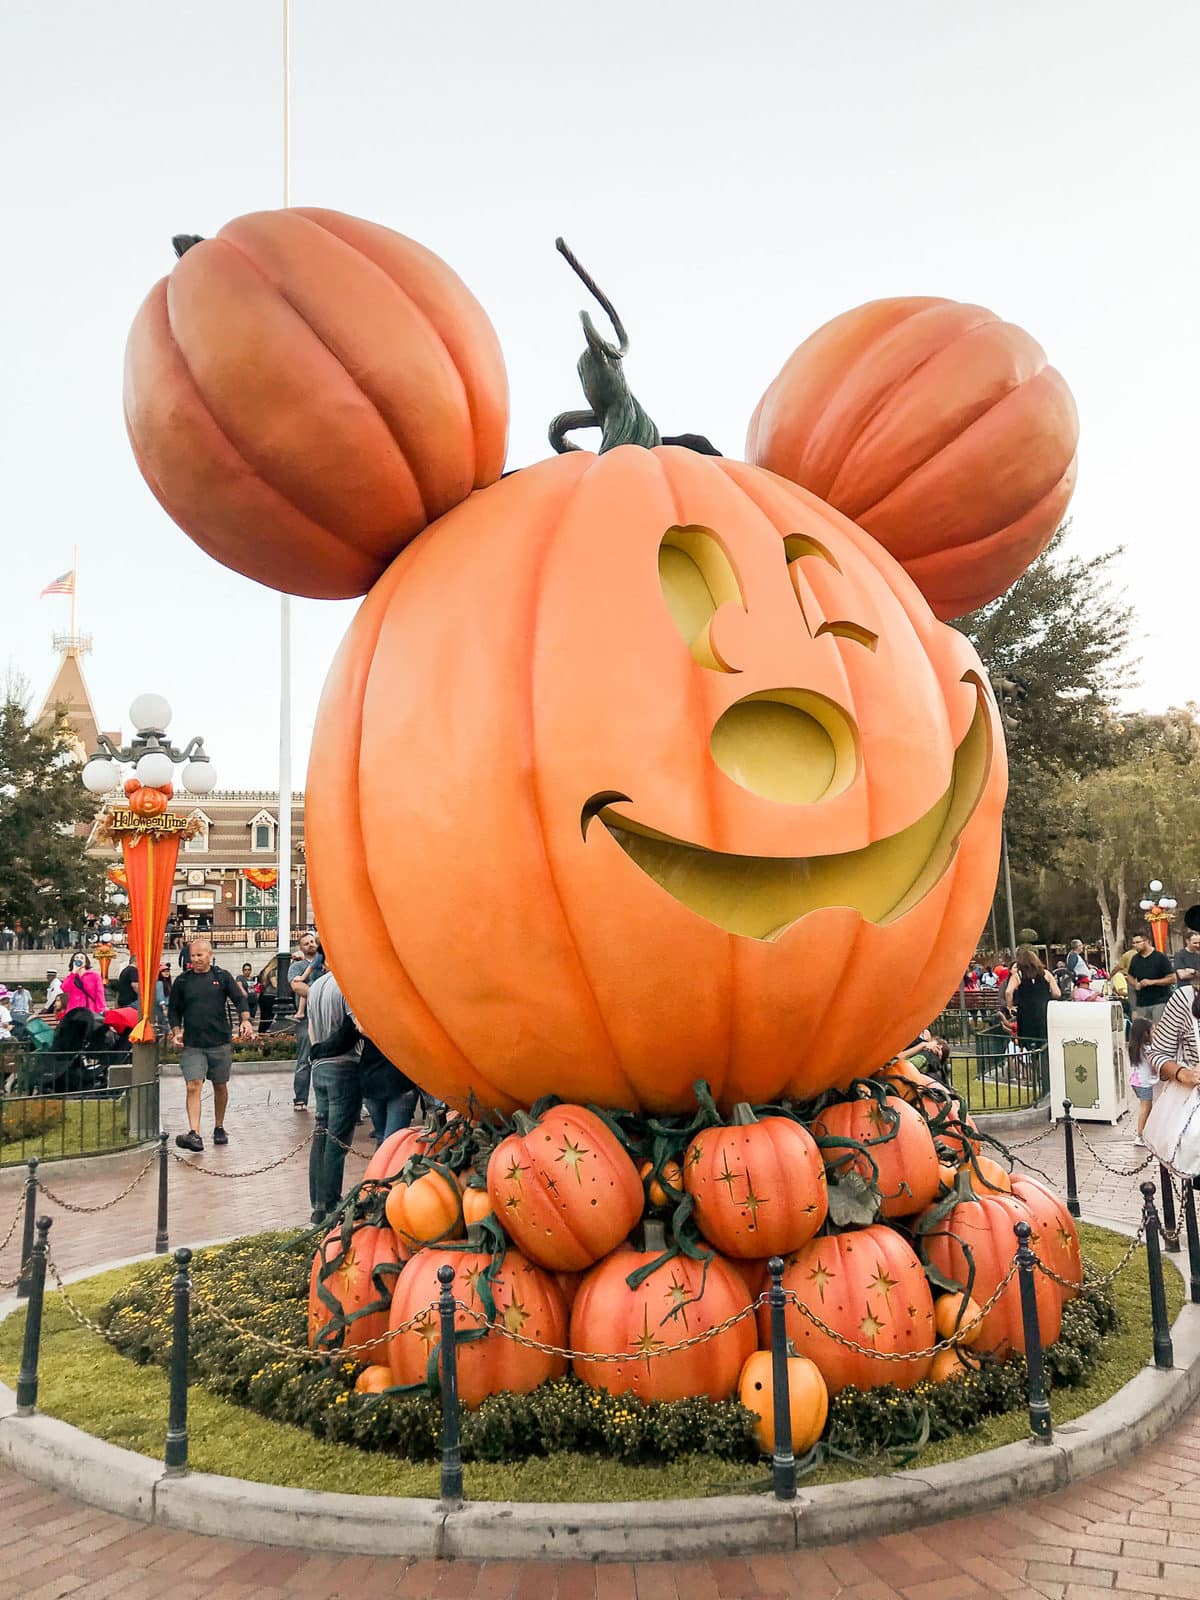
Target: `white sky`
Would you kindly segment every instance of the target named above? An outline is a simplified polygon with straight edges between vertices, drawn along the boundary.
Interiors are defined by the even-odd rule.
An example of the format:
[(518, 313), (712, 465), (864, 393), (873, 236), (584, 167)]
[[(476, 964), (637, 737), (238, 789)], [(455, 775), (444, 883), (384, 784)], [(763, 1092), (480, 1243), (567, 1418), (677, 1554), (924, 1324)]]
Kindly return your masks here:
[[(1118, 541), (1130, 546), (1121, 574), (1139, 611), (1140, 678), (1127, 700), (1154, 709), (1200, 696), (1196, 659), (1195, 501), (1198, 235), (1196, 78), (1200, 9), (1189, 0), (990, 0), (875, 0), (830, 5), (829, 0), (608, 0), (603, 4), (293, 0), (293, 201), (353, 211), (408, 233), (441, 253), (479, 296), (501, 335), (512, 387), (511, 467), (543, 457), (549, 417), (575, 404), (581, 289), (552, 248), (561, 231), (612, 297), (631, 333), (630, 381), (664, 431), (704, 431), (728, 454), (740, 455), (750, 410), (791, 349), (829, 316), (873, 297), (922, 292), (978, 302), (1029, 328), (1074, 388), (1083, 426), (1073, 549), (1081, 561)], [(23, 672), (40, 698), (55, 666), (49, 634), (69, 621), (69, 601), (35, 597), (79, 553), (80, 627), (96, 637), (87, 670), (101, 723), (122, 723), (132, 693), (153, 686), (174, 703), (176, 736), (205, 733), (224, 785), (269, 786), (275, 779), (278, 598), (207, 560), (164, 516), (139, 478), (124, 436), (120, 397), (123, 340), (141, 298), (172, 263), (172, 233), (213, 233), (233, 215), (281, 204), (281, 0), (4, 0), (0, 8), (0, 165), (6, 193), (0, 264), (0, 547), (4, 555), (0, 659)], [(301, 779), (320, 683), (354, 606), (294, 601), (296, 776)]]

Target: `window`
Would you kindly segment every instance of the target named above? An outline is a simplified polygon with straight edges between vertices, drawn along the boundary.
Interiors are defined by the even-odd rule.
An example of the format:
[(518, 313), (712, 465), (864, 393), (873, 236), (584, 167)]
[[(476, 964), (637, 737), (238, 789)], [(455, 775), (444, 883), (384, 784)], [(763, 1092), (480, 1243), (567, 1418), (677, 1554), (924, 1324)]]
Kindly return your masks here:
[(262, 891), (252, 884), (244, 881), (243, 920), (246, 928), (265, 929), (276, 928), (278, 924), (278, 890), (274, 887)]
[(186, 853), (207, 853), (209, 849), (209, 831), (212, 821), (201, 811), (192, 812), (192, 818), (198, 825), (197, 832), (189, 839), (185, 840), (183, 848)]
[(250, 846), (253, 853), (268, 854), (273, 852), (275, 848), (276, 819), (267, 810), (263, 810), (250, 819)]

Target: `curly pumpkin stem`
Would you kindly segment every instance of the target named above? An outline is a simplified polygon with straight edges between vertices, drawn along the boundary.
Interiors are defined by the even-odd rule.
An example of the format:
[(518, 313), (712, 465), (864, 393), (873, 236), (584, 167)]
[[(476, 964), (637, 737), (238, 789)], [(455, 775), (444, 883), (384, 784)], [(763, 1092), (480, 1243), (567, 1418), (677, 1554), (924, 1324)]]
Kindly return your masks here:
[(581, 448), (567, 439), (566, 433), (582, 428), (601, 428), (600, 454), (623, 443), (653, 448), (661, 442), (657, 427), (631, 393), (621, 365), (628, 350), (628, 336), (614, 307), (561, 238), (556, 239), (556, 247), (611, 320), (617, 343), (610, 343), (601, 337), (586, 309), (580, 313), (587, 346), (576, 367), (590, 409), (565, 412), (555, 417), (549, 427), (549, 441), (556, 452), (563, 453)]
[(512, 1122), (514, 1130), (524, 1137), (535, 1131), (538, 1123), (529, 1112), (519, 1109), (512, 1113)]
[(735, 1105), (730, 1119), (733, 1126), (749, 1126), (758, 1123), (758, 1118), (749, 1102), (740, 1102)]

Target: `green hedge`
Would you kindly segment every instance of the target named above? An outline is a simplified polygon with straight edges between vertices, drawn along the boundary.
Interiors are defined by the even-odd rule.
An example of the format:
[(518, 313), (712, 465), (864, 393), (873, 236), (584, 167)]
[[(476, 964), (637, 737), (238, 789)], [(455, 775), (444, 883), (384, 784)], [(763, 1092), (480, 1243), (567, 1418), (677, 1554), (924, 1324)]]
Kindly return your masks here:
[[(685, 1400), (644, 1405), (629, 1396), (613, 1397), (569, 1377), (545, 1384), (529, 1395), (498, 1394), (463, 1416), (463, 1459), (483, 1461), (520, 1460), (562, 1451), (597, 1452), (627, 1463), (665, 1462), (687, 1450), (734, 1462), (754, 1459), (753, 1416), (736, 1401)], [(362, 1366), (355, 1360), (320, 1365), (277, 1357), (199, 1313), (194, 1319), (191, 1348), (193, 1378), (205, 1388), (275, 1420), (303, 1426), (321, 1439), (420, 1461), (436, 1459), (440, 1446), (440, 1400), (423, 1393), (363, 1396), (352, 1388)], [(890, 1452), (907, 1460), (928, 1441), (945, 1439), (1026, 1404), (1024, 1360), (1018, 1357), (944, 1384), (924, 1383), (907, 1392), (887, 1385), (864, 1392), (848, 1389), (833, 1400), (825, 1437), (826, 1453), (862, 1459)], [(306, 1341), (308, 1278), (316, 1238), (307, 1233), (267, 1235), (197, 1252), (193, 1267), (196, 1288), (228, 1316), (281, 1343), (301, 1347)], [(172, 1265), (162, 1261), (147, 1264), (99, 1317), (118, 1350), (135, 1361), (169, 1364)], [(1048, 1383), (1072, 1386), (1086, 1381), (1099, 1362), (1106, 1334), (1119, 1326), (1113, 1290), (1091, 1288), (1064, 1309), (1062, 1336), (1046, 1353)]]

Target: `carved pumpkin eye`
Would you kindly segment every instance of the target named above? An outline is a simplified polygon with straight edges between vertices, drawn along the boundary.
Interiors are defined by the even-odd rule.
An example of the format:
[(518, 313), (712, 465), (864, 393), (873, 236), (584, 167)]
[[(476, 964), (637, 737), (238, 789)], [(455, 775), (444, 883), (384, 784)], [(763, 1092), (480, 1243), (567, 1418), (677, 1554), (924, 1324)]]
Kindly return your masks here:
[(719, 608), (726, 603), (745, 608), (743, 592), (729, 557), (712, 530), (698, 525), (675, 526), (667, 530), (660, 544), (658, 558), (660, 584), (670, 615), (694, 659), (703, 667), (720, 671), (738, 670), (715, 655), (709, 628)]
[(851, 640), (874, 652), (878, 643), (878, 635), (868, 628), (846, 619), (829, 619), (822, 622), (814, 629), (811, 624), (801, 583), (800, 561), (808, 556), (825, 562), (840, 574), (840, 565), (828, 549), (818, 541), (806, 535), (789, 535), (784, 537), (784, 547), (793, 589), (810, 635), (815, 638), (827, 634)]

